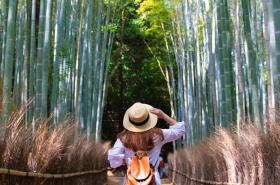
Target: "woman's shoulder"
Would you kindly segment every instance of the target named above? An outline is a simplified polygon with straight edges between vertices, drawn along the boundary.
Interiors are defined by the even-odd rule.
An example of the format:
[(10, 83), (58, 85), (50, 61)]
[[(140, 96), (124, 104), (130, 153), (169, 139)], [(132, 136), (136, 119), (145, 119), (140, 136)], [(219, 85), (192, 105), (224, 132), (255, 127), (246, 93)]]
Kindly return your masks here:
[(154, 134), (153, 137), (153, 139), (155, 146), (163, 140), (161, 136), (157, 134)]

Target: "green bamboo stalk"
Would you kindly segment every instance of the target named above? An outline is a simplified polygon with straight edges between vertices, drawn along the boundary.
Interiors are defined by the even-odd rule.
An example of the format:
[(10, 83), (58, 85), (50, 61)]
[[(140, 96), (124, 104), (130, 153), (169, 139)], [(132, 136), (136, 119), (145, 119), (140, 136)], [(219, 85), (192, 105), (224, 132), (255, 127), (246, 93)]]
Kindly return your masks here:
[(86, 131), (89, 137), (90, 133), (90, 129), (91, 124), (90, 120), (92, 119), (91, 113), (92, 97), (92, 93), (87, 93), (92, 91), (93, 80), (92, 82), (93, 74), (92, 75), (93, 70), (92, 57), (93, 56), (92, 41), (93, 33), (91, 33), (92, 29), (93, 29), (92, 24), (93, 18), (92, 14), (93, 10), (93, 2), (87, 0), (85, 3), (88, 6), (85, 6), (84, 27), (82, 35), (83, 39), (82, 49), (81, 68), (80, 78), (84, 77), (82, 78), (84, 79), (80, 79), (79, 95), (79, 99), (80, 109), (79, 107), (80, 119), (81, 123)]
[(79, 88), (81, 83), (80, 82), (81, 79), (79, 77), (82, 72), (81, 58), (82, 52), (82, 33), (83, 15), (83, 4), (84, 6), (83, 0), (80, 4), (79, 2), (79, 9), (80, 17), (78, 17), (79, 21), (78, 35), (77, 42), (77, 52), (75, 64), (74, 85), (74, 107), (75, 117), (79, 119), (80, 112), (79, 99), (80, 99), (79, 92), (80, 94)]
[[(194, 37), (191, 42), (188, 37), (182, 33), (189, 29), (186, 23), (182, 28), (181, 23), (185, 23), (189, 21), (193, 26), (195, 21), (190, 21), (191, 17), (186, 17), (181, 18), (183, 14), (187, 12), (192, 12), (189, 10), (190, 4), (179, 6), (176, 7), (176, 15), (173, 26), (176, 25), (176, 29), (174, 26), (173, 28), (175, 36), (177, 34), (176, 42), (172, 41), (175, 46), (175, 51), (176, 61), (178, 72), (177, 79), (178, 77), (177, 89), (178, 87), (177, 94), (178, 100), (177, 107), (177, 111), (176, 120), (183, 120), (187, 123), (189, 122), (194, 125), (194, 130), (195, 134), (192, 135), (188, 133), (173, 146), (175, 146), (181, 149), (182, 145), (187, 145), (195, 141), (195, 139), (189, 137), (189, 135), (194, 136), (198, 138), (201, 136), (200, 131), (200, 123), (196, 121), (197, 116), (194, 116), (195, 121), (191, 122), (188, 120), (192, 119), (193, 115), (189, 114), (189, 109), (195, 107), (195, 99), (189, 100), (188, 92), (190, 92), (189, 77), (189, 71), (196, 70), (192, 68), (191, 69), (190, 64), (196, 64), (196, 60), (193, 58), (188, 60), (190, 56), (194, 56), (196, 51), (190, 51), (189, 49), (192, 44), (196, 45)], [(190, 129), (190, 133), (191, 133), (192, 129)], [(194, 32), (194, 30), (191, 31)]]
[[(213, 45), (212, 41), (214, 40), (215, 32), (213, 24), (214, 24), (214, 15), (208, 15), (207, 20), (207, 24), (208, 42), (209, 60), (209, 74), (210, 94), (210, 98), (209, 98), (211, 106), (213, 111), (210, 110), (209, 111), (210, 115), (213, 112), (213, 127), (217, 126), (219, 124), (218, 117), (218, 113), (217, 109), (218, 109), (217, 105), (216, 88), (216, 83), (215, 62), (215, 54), (213, 50)], [(212, 1), (210, 1), (209, 10), (213, 9)], [(214, 13), (215, 12), (211, 13), (214, 14)]]
[(58, 87), (59, 77), (59, 72), (60, 68), (59, 67), (62, 62), (62, 39), (64, 36), (63, 32), (64, 22), (63, 22), (65, 15), (65, 9), (64, 11), (65, 5), (65, 0), (59, 1), (61, 0), (57, 0), (56, 3), (55, 32), (55, 49), (54, 53), (53, 72), (52, 88), (51, 95), (51, 111), (54, 115), (53, 121), (55, 125), (58, 121), (58, 104), (57, 96), (59, 93)]
[(1, 7), (3, 16), (2, 17), (3, 22), (2, 33), (3, 31), (2, 38), (2, 45), (0, 47), (2, 47), (2, 53), (0, 57), (1, 57), (1, 64), (0, 69), (1, 67), (0, 72), (1, 78), (4, 79), (4, 68), (5, 60), (5, 56), (6, 50), (5, 52), (6, 46), (7, 30), (8, 11), (9, 5), (9, 0), (3, 0), (1, 3), (2, 6)]
[(271, 0), (272, 2), (272, 8), (273, 16), (274, 22), (273, 20), (274, 25), (275, 41), (275, 48), (273, 48), (274, 52), (274, 57), (272, 61), (273, 78), (274, 88), (275, 107), (276, 109), (280, 109), (280, 61), (280, 25), (279, 21), (280, 13), (280, 4), (279, 0)]
[[(182, 75), (181, 58), (180, 56), (181, 54), (179, 50), (180, 47), (178, 43), (179, 43), (179, 37), (182, 35), (178, 34), (178, 36), (176, 31), (178, 27), (178, 20), (177, 20), (179, 15), (178, 14), (178, 7), (175, 7), (175, 15), (172, 21), (172, 26), (173, 36), (171, 36), (171, 40), (173, 48), (177, 70), (177, 75), (178, 85), (176, 91), (176, 92), (178, 95), (178, 102), (176, 114), (176, 119), (178, 120), (182, 120), (182, 101), (181, 100), (183, 96), (182, 93)], [(175, 149), (177, 145), (176, 142), (173, 142), (173, 149)]]
[(108, 47), (107, 45), (108, 50), (106, 58), (106, 62), (104, 75), (104, 79), (102, 95), (102, 100), (101, 113), (100, 120), (102, 120), (104, 111), (105, 100), (107, 95), (108, 82), (107, 78), (108, 79), (109, 66), (111, 53), (112, 51), (112, 46), (113, 46), (112, 42), (114, 39), (115, 34), (111, 32), (110, 31), (108, 42)]
[[(257, 57), (261, 59), (260, 62), (259, 68), (260, 70), (259, 77), (258, 81), (260, 89), (259, 91), (260, 105), (261, 103), (260, 110), (260, 117), (262, 125), (263, 131), (266, 132), (266, 131), (268, 120), (269, 113), (268, 112), (268, 101), (267, 103), (268, 98), (267, 91), (268, 93), (268, 88), (266, 82), (266, 74), (267, 74), (265, 70), (266, 64), (266, 58), (267, 54), (266, 53), (265, 32), (264, 13), (265, 15), (264, 8), (262, 2), (263, 1), (257, 1), (255, 7), (256, 5), (256, 9), (254, 14), (256, 18), (256, 25), (255, 23), (256, 30), (256, 34), (255, 32), (256, 37), (255, 41), (257, 45), (258, 50), (257, 51)], [(261, 14), (258, 13), (261, 12)]]
[[(72, 3), (71, 8), (71, 21), (70, 30), (69, 34), (71, 39), (70, 40), (71, 49), (70, 53), (71, 53), (70, 57), (71, 64), (69, 69), (70, 75), (70, 80), (69, 84), (68, 93), (69, 111), (74, 113), (75, 109), (75, 85), (76, 69), (75, 69), (78, 56), (79, 56), (79, 50), (75, 38), (78, 40), (77, 38), (79, 38), (79, 28), (76, 26), (80, 24), (79, 23), (80, 18), (81, 4), (79, 1), (76, 1)], [(76, 12), (78, 13), (73, 13)]]
[(199, 17), (200, 17), (199, 25), (201, 25), (199, 28), (199, 33), (201, 40), (199, 41), (200, 51), (200, 56), (202, 64), (201, 67), (201, 87), (202, 107), (202, 138), (203, 138), (207, 137), (210, 132), (211, 128), (211, 125), (213, 125), (213, 121), (212, 114), (208, 114), (208, 108), (212, 108), (210, 107), (209, 106), (208, 95), (207, 91), (206, 86), (209, 82), (208, 75), (207, 77), (208, 69), (207, 67), (209, 59), (208, 56), (208, 52), (209, 52), (207, 48), (208, 47), (207, 40), (207, 25), (206, 27), (207, 22), (204, 13), (202, 13), (206, 11), (205, 2), (200, 2), (200, 6), (201, 6), (199, 13)]
[(102, 53), (101, 46), (101, 34), (102, 18), (103, 14), (104, 4), (103, 0), (98, 0), (97, 22), (97, 27), (95, 40), (95, 44), (94, 65), (94, 69), (93, 74), (94, 78), (93, 79), (94, 85), (92, 91), (93, 96), (92, 100), (91, 117), (92, 120), (90, 128), (90, 134), (95, 133), (96, 133), (97, 123), (97, 111), (99, 102), (98, 101), (98, 83), (101, 79), (99, 74), (103, 71), (99, 71), (102, 70), (102, 69), (100, 65), (101, 61), (100, 62), (101, 58), (100, 53)]
[(87, 57), (87, 70), (86, 68), (87, 73), (86, 80), (85, 82), (87, 91), (92, 93), (86, 93), (85, 95), (84, 102), (87, 108), (86, 107), (87, 115), (86, 121), (87, 129), (87, 133), (89, 137), (93, 132), (93, 126), (95, 123), (95, 119), (94, 121), (93, 116), (95, 116), (95, 110), (93, 106), (94, 102), (93, 99), (97, 96), (96, 92), (94, 92), (95, 87), (97, 83), (96, 78), (96, 67), (99, 61), (96, 61), (95, 58), (93, 59), (94, 55), (98, 55), (99, 53), (98, 52), (100, 51), (95, 51), (93, 46), (95, 42), (93, 38), (94, 38), (94, 33), (92, 33), (93, 27), (93, 16), (92, 12), (94, 11), (94, 2), (90, 1), (87, 1), (87, 15), (86, 13), (87, 21), (87, 28), (86, 32), (87, 36), (87, 51), (86, 49)]
[(258, 78), (257, 73), (258, 69), (257, 64), (258, 66), (258, 61), (256, 57), (256, 53), (253, 41), (251, 36), (250, 17), (249, 9), (251, 8), (250, 6), (250, 2), (248, 1), (242, 0), (241, 3), (242, 3), (243, 19), (243, 25), (245, 37), (248, 49), (249, 55), (248, 53), (249, 59), (248, 63), (249, 65), (249, 69), (250, 71), (249, 76), (250, 96), (250, 104), (252, 108), (252, 110), (251, 117), (254, 122), (258, 128), (261, 128), (260, 115), (259, 106), (260, 108), (258, 93), (259, 86), (258, 85)]
[(45, 24), (46, 0), (41, 0), (40, 3), (40, 9), (39, 26), (38, 39), (37, 50), (37, 54), (36, 73), (36, 91), (35, 98), (36, 96), (35, 103), (35, 119), (42, 118), (42, 75), (43, 74), (42, 61), (43, 52), (42, 51), (43, 47)]
[(65, 47), (67, 48), (67, 54), (65, 57), (64, 67), (65, 69), (64, 75), (65, 77), (63, 81), (64, 85), (63, 101), (62, 106), (63, 114), (61, 118), (63, 118), (68, 114), (66, 113), (71, 112), (71, 105), (72, 101), (71, 96), (71, 81), (72, 71), (74, 60), (72, 59), (75, 53), (72, 47), (72, 42), (74, 35), (72, 29), (73, 29), (73, 25), (74, 17), (73, 19), (74, 14), (72, 5), (74, 5), (69, 1), (67, 1), (66, 8), (66, 17), (69, 17), (69, 19), (66, 23), (66, 30), (65, 44), (69, 47)]
[(5, 26), (4, 19), (4, 11), (3, 4), (1, 1), (0, 6), (0, 74), (1, 78), (3, 76), (1, 72), (2, 71), (1, 69), (2, 63), (3, 65), (2, 56), (3, 50), (4, 48), (2, 47), (4, 43), (4, 24)]
[(224, 9), (225, 4), (224, 4), (223, 0), (219, 0), (217, 3), (217, 15), (218, 21), (217, 19), (218, 33), (218, 45), (219, 59), (219, 63), (221, 87), (221, 100), (220, 104), (221, 108), (220, 107), (221, 122), (223, 125), (223, 127), (229, 127), (229, 123), (231, 122), (231, 117), (229, 113), (228, 99), (227, 84), (227, 74), (226, 61), (229, 62), (227, 54), (228, 54), (226, 50), (228, 49), (226, 48), (227, 42), (227, 34), (225, 22)]
[[(193, 61), (195, 65), (196, 70), (195, 72), (196, 86), (195, 90), (196, 96), (196, 101), (195, 99), (196, 104), (196, 108), (197, 124), (198, 128), (197, 132), (198, 136), (198, 140), (201, 140), (202, 138), (202, 129), (203, 131), (202, 124), (202, 100), (201, 102), (202, 97), (201, 88), (202, 88), (201, 77), (201, 64), (200, 51), (199, 40), (198, 36), (199, 32), (198, 28), (199, 26), (199, 9), (196, 9), (195, 14), (195, 23), (193, 24), (195, 35), (194, 43), (195, 49), (195, 61)], [(200, 4), (198, 0), (196, 2), (196, 6), (200, 6)]]
[(269, 123), (271, 116), (272, 118), (273, 100), (273, 94), (271, 78), (271, 72), (270, 49), (270, 36), (268, 22), (269, 18), (268, 9), (268, 3), (266, 0), (262, 0), (262, 2), (264, 9), (264, 28), (265, 46), (265, 52), (266, 58), (265, 56), (266, 62), (267, 80), (267, 94), (266, 98), (267, 104), (266, 110), (267, 116), (266, 116), (268, 120), (267, 120)]
[(22, 85), (22, 81), (23, 63), (23, 53), (24, 27), (24, 11), (25, 11), (23, 6), (19, 4), (19, 15), (17, 18), (17, 27), (16, 25), (17, 30), (16, 47), (16, 54), (14, 79), (13, 90), (13, 100), (16, 106), (18, 106), (21, 104), (20, 99), (20, 95), (22, 90), (21, 85)]
[(47, 113), (48, 97), (48, 84), (49, 78), (50, 58), (50, 50), (51, 24), (52, 18), (51, 20), (52, 8), (52, 2), (51, 0), (47, 0), (46, 3), (46, 11), (44, 36), (44, 40), (42, 54), (42, 70), (43, 68), (42, 75), (42, 97), (41, 102), (42, 100), (41, 106), (42, 104), (41, 111), (41, 117), (47, 117)]
[(16, 0), (10, 0), (9, 3), (8, 19), (7, 26), (7, 36), (6, 40), (5, 57), (4, 79), (3, 88), (3, 109), (2, 120), (4, 124), (8, 119), (9, 114), (11, 109), (11, 102), (12, 104), (11, 96), (12, 80), (12, 76), (14, 60), (14, 46), (16, 30), (16, 23), (17, 7), (18, 1)]
[[(238, 79), (238, 86), (237, 95), (239, 104), (238, 105), (237, 109), (240, 116), (240, 121), (244, 123), (245, 121), (244, 101), (244, 91), (243, 86), (244, 88), (243, 80), (244, 82), (243, 76), (241, 62), (240, 40), (239, 33), (240, 32), (239, 27), (239, 10), (238, 3), (237, 1), (235, 2), (231, 2), (234, 4), (232, 4), (234, 20), (233, 19), (234, 26), (235, 44), (235, 50), (236, 56), (235, 56), (237, 68), (236, 73), (237, 73), (236, 75)], [(239, 129), (239, 124), (238, 127)]]
[(168, 62), (167, 67), (168, 65), (168, 70), (166, 70), (167, 83), (169, 95), (170, 97), (169, 103), (170, 101), (171, 117), (174, 117), (176, 120), (176, 113), (175, 115), (176, 109), (176, 96), (174, 92), (175, 87), (175, 83), (174, 74), (173, 65), (171, 59), (169, 43), (168, 38), (170, 37), (168, 37), (166, 32), (165, 27), (162, 21), (161, 22), (161, 27), (164, 35), (164, 39), (166, 51), (168, 56)]
[[(30, 48), (31, 26), (30, 28), (31, 22), (31, 11), (26, 11), (32, 9), (32, 1), (27, 1), (24, 6), (25, 10), (25, 15), (24, 32), (24, 60), (22, 78), (22, 85), (21, 100), (21, 104), (22, 104), (26, 105), (29, 98), (28, 95), (28, 83), (30, 71), (29, 72), (30, 64)], [(28, 112), (25, 116), (25, 124), (30, 123), (30, 121), (28, 118)]]
[[(82, 29), (81, 38), (82, 36), (81, 47), (81, 59), (79, 60), (80, 72), (79, 72), (78, 90), (78, 104), (77, 102), (78, 107), (77, 116), (82, 128), (85, 130), (87, 129), (86, 120), (85, 112), (87, 112), (86, 105), (86, 104), (84, 101), (85, 98), (82, 98), (86, 95), (85, 91), (88, 92), (88, 88), (87, 90), (84, 86), (85, 82), (84, 83), (85, 79), (84, 77), (86, 74), (86, 65), (88, 60), (86, 56), (87, 46), (87, 36), (86, 32), (87, 28), (87, 23), (86, 18), (85, 18), (81, 16), (81, 18), (84, 18), (84, 28)], [(83, 25), (79, 25), (82, 27), (83, 27)], [(87, 14), (88, 13), (84, 14), (87, 15)], [(86, 5), (86, 0), (85, 3)]]
[(223, 33), (226, 34), (225, 38), (227, 39), (226, 44), (226, 59), (225, 63), (226, 67), (226, 85), (228, 113), (230, 118), (229, 123), (230, 127), (231, 126), (236, 123), (236, 104), (235, 85), (235, 80), (233, 70), (233, 61), (231, 53), (232, 53), (233, 49), (232, 50), (233, 45), (231, 35), (232, 34), (230, 24), (229, 10), (228, 1), (224, 1), (224, 13), (226, 29), (226, 32)]
[[(103, 88), (102, 88), (106, 82), (104, 81), (106, 73), (104, 75), (105, 57), (106, 52), (107, 50), (107, 53), (110, 46), (110, 44), (107, 49), (106, 46), (108, 42), (107, 38), (108, 36), (108, 28), (110, 17), (110, 0), (108, 1), (107, 10), (105, 24), (105, 30), (104, 28), (102, 47), (101, 54), (101, 58), (100, 63), (101, 61), (99, 76), (98, 95), (97, 106), (96, 115), (97, 113), (96, 120), (96, 126), (95, 130), (96, 130), (95, 134), (96, 138), (96, 141), (100, 141), (101, 137), (102, 119), (102, 114), (101, 116), (102, 110), (102, 106), (104, 99), (102, 99), (104, 93), (102, 93)], [(109, 62), (108, 60), (107, 62)]]
[[(28, 86), (27, 95), (28, 99), (32, 98), (34, 95), (35, 87), (34, 89), (35, 79), (35, 64), (36, 56), (35, 39), (36, 41), (35, 34), (36, 13), (36, 0), (32, 0), (32, 7), (31, 20), (30, 47), (30, 56), (29, 69), (28, 74), (29, 72), (28, 79)], [(28, 119), (27, 117), (28, 122), (30, 121), (33, 116), (34, 107), (34, 103), (33, 102), (31, 107), (30, 105), (30, 107), (27, 114)], [(34, 122), (31, 123), (33, 123), (32, 127), (35, 128)]]
[(187, 134), (188, 138), (187, 145), (190, 145), (189, 146), (193, 144), (197, 141), (197, 123), (195, 122), (196, 118), (195, 113), (196, 115), (195, 109), (194, 88), (194, 79), (193, 66), (194, 62), (192, 62), (193, 60), (194, 52), (191, 48), (192, 42), (190, 38), (193, 37), (190, 35), (193, 27), (192, 19), (191, 17), (192, 13), (190, 9), (191, 6), (188, 2), (187, 4), (183, 4), (182, 9), (184, 17), (183, 16), (184, 24), (184, 31), (189, 34), (185, 34), (185, 49), (187, 52), (187, 58), (186, 56), (187, 62), (187, 89), (186, 93), (188, 94), (188, 103), (187, 107), (188, 115), (188, 121), (187, 119), (188, 125), (188, 130), (189, 130)]

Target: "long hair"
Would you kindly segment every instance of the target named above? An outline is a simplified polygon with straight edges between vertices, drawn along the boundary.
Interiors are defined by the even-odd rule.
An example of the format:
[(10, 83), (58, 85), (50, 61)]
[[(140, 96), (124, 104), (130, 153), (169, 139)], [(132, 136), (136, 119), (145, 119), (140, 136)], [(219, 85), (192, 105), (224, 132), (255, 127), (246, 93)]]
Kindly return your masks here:
[(142, 150), (144, 151), (148, 151), (152, 149), (157, 141), (162, 141), (164, 138), (162, 130), (158, 128), (153, 128), (143, 132), (133, 132), (126, 129), (125, 129), (116, 136), (122, 141), (122, 142), (125, 147), (133, 150), (134, 151)]

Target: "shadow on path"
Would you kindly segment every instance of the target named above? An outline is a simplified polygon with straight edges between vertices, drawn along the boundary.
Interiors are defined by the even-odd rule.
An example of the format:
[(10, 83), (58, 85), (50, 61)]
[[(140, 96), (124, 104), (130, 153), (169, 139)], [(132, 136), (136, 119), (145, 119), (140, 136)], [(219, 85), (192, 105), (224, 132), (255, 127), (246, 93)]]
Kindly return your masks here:
[[(108, 185), (122, 185), (124, 178), (125, 177), (118, 177), (112, 176), (108, 176), (107, 179)], [(170, 179), (165, 178), (163, 179), (161, 179), (161, 184), (164, 185), (171, 185), (170, 181), (168, 180)]]

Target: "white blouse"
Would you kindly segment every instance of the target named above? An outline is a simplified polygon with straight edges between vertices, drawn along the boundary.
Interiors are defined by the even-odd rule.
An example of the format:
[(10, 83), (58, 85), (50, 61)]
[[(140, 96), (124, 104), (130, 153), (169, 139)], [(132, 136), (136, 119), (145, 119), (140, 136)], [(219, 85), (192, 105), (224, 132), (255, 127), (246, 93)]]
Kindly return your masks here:
[[(150, 162), (155, 168), (155, 177), (156, 185), (160, 185), (160, 178), (157, 168), (158, 170), (159, 160), (159, 156), (161, 149), (164, 144), (175, 140), (179, 138), (185, 134), (185, 126), (184, 122), (177, 122), (176, 124), (169, 127), (169, 129), (162, 129), (164, 137), (163, 141), (158, 140), (160, 139), (155, 140), (155, 145), (153, 149), (148, 152), (150, 160)], [(124, 159), (127, 165), (128, 166), (129, 166), (131, 161), (130, 162), (131, 158), (135, 153), (134, 151), (130, 149), (123, 146), (123, 144), (120, 139), (117, 139), (113, 147), (108, 152), (108, 159), (112, 168), (116, 168), (122, 165)]]

